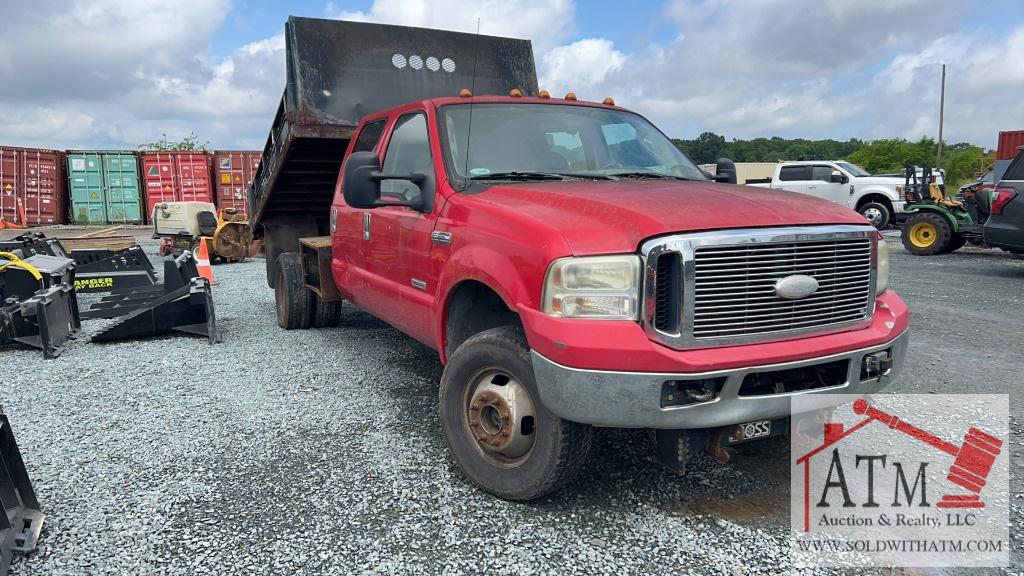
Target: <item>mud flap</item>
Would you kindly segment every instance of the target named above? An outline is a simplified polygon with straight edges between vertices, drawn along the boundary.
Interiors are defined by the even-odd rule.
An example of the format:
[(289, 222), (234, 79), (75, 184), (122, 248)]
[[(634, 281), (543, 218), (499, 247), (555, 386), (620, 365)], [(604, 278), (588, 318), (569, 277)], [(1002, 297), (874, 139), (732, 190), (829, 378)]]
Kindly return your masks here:
[(4, 513), (0, 517), (0, 574), (6, 574), (14, 553), (28, 553), (35, 549), (45, 519), (42, 513), (7, 417), (0, 408), (0, 500)]

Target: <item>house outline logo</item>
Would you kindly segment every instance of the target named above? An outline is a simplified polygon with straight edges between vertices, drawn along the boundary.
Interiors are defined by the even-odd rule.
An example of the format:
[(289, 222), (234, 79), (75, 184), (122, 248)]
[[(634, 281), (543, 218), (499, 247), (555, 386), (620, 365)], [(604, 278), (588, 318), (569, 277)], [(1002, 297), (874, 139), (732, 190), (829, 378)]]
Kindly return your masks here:
[(955, 458), (948, 470), (947, 480), (967, 490), (968, 494), (945, 494), (935, 505), (939, 508), (983, 508), (986, 504), (980, 499), (993, 465), (1002, 451), (1003, 441), (975, 427), (969, 428), (962, 445), (958, 446), (921, 429), (898, 417), (882, 411), (870, 405), (867, 400), (862, 398), (855, 401), (852, 406), (854, 414), (866, 416), (863, 420), (845, 429), (843, 424), (827, 422), (823, 424), (824, 439), (821, 445), (807, 452), (796, 460), (796, 465), (803, 465), (803, 509), (804, 532), (810, 532), (810, 463), (812, 458), (876, 421), (894, 430), (910, 436)]

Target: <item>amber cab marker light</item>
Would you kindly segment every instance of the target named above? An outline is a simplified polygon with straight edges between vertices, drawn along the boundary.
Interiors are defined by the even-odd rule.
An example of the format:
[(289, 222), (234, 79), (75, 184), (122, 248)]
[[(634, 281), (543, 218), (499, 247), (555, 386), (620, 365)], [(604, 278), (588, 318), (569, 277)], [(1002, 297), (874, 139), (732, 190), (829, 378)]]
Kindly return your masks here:
[(603, 101), (602, 103), (607, 106), (615, 106), (615, 102), (613, 98), (609, 97), (606, 97)]
[(573, 92), (568, 92), (565, 96), (564, 100), (576, 101), (577, 97), (575, 93)]
[(517, 88), (513, 88), (509, 93), (509, 96), (518, 98), (523, 96), (523, 94), (521, 90)]
[(463, 98), (470, 97), (472, 96), (472, 92), (468, 88), (464, 88), (459, 91), (458, 96)]
[(538, 93), (538, 98), (541, 98), (546, 99), (550, 98), (550, 93), (546, 90), (540, 90)]

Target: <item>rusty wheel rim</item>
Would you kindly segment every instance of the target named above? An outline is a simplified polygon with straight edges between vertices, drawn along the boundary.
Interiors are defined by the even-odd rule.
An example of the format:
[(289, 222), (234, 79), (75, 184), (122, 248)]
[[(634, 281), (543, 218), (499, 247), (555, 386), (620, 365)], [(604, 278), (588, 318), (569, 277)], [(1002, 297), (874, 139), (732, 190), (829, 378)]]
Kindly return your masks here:
[(499, 369), (484, 369), (475, 374), (467, 388), (464, 415), (464, 420), (470, 435), (481, 454), (493, 464), (503, 467), (512, 467), (527, 459), (532, 451), (536, 434), (536, 414), (534, 401), (527, 387), (507, 372)]

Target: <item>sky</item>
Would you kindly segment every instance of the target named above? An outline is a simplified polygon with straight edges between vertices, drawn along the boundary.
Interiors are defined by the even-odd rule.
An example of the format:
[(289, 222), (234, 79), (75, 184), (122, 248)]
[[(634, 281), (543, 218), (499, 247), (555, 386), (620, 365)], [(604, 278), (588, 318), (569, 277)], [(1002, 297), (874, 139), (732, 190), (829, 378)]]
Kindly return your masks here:
[(618, 104), (645, 115), (672, 137), (692, 138), (707, 130), (732, 138), (766, 137), (860, 139), (937, 136), (941, 64), (948, 65), (944, 140), (994, 147), (999, 130), (1024, 129), (1024, 0), (637, 0), (609, 2), (561, 0), (330, 0), (3, 0), (0, 14), (0, 145), (76, 148), (133, 148), (166, 136), (176, 140), (193, 132), (216, 149), (262, 149), (284, 86), (285, 62), (283, 31), (288, 14), (473, 31), (479, 18), (481, 33), (531, 39), (541, 86), (557, 96), (571, 90), (587, 101), (612, 96)]

